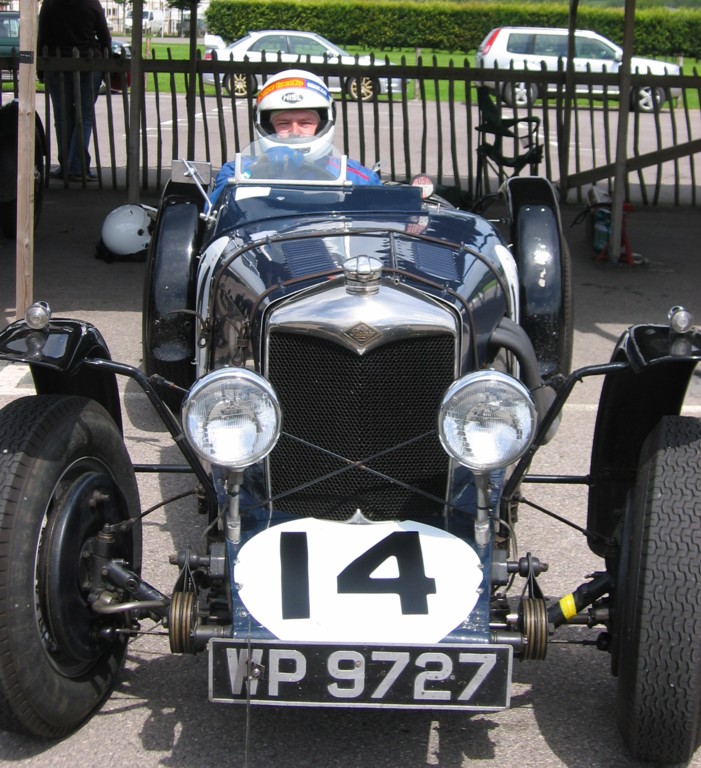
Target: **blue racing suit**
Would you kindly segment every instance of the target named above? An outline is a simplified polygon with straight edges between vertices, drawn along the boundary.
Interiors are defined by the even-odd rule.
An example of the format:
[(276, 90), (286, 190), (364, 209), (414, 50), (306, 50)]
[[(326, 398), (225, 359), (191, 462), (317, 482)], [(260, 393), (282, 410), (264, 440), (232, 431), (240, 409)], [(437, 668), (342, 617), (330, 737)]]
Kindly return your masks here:
[[(302, 154), (286, 148), (272, 149), (264, 156), (271, 164), (268, 170), (270, 178), (292, 178), (288, 175), (281, 172), (285, 169), (289, 170), (295, 168), (299, 170), (299, 179), (310, 178), (316, 178), (312, 175), (305, 175), (305, 162)], [(365, 185), (374, 186), (383, 184), (378, 174), (348, 157), (347, 162), (346, 177), (353, 185)], [(210, 203), (214, 205), (229, 181), (235, 174), (235, 161), (230, 161), (223, 165), (216, 177), (214, 187), (210, 195)], [(340, 168), (340, 157), (333, 155), (328, 155), (308, 165), (312, 170), (315, 165), (322, 171), (327, 170), (333, 175), (337, 174)]]

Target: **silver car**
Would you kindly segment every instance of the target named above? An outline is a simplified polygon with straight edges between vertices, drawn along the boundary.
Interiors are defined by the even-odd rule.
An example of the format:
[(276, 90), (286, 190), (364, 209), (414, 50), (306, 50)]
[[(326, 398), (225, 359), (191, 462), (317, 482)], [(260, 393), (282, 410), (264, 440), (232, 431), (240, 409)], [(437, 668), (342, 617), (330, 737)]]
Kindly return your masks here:
[[(477, 66), (487, 69), (522, 69), (534, 71), (557, 71), (560, 59), (566, 62), (568, 42), (568, 29), (528, 27), (504, 27), (491, 30), (480, 45), (476, 55)], [(574, 72), (600, 72), (615, 73), (620, 69), (623, 53), (620, 47), (593, 31), (576, 30)], [(636, 88), (631, 99), (631, 107), (640, 112), (654, 112), (668, 99), (676, 98), (680, 93), (679, 89), (650, 86)], [(506, 82), (501, 84), (499, 95), (506, 104), (522, 107), (532, 104), (539, 96), (537, 83), (532, 82)], [(632, 57), (631, 62), (632, 72), (656, 75), (677, 75), (681, 73), (678, 65), (651, 59)], [(589, 85), (581, 84), (576, 90), (585, 94), (617, 96), (619, 91), (615, 86)], [(551, 83), (547, 89), (554, 92), (556, 85)], [(485, 83), (495, 89), (494, 83)]]
[[(356, 57), (316, 33), (281, 30), (250, 31), (246, 36), (224, 47), (221, 38), (205, 37), (205, 44), (211, 43), (205, 53), (205, 60), (227, 60), (237, 62), (281, 61), (285, 68), (291, 65), (302, 66), (306, 64), (339, 63), (350, 65), (385, 67), (385, 61), (375, 61), (369, 56)], [(402, 87), (400, 78), (394, 78), (365, 76), (356, 79), (352, 77), (344, 78), (344, 85), (348, 96), (354, 100), (371, 101), (380, 94), (400, 93)], [(265, 75), (234, 72), (220, 74), (222, 84), (230, 96), (244, 98), (258, 90), (265, 79)], [(342, 89), (339, 77), (330, 77), (328, 83), (331, 92), (340, 93)], [(213, 85), (215, 81), (215, 73), (204, 73), (203, 83)]]

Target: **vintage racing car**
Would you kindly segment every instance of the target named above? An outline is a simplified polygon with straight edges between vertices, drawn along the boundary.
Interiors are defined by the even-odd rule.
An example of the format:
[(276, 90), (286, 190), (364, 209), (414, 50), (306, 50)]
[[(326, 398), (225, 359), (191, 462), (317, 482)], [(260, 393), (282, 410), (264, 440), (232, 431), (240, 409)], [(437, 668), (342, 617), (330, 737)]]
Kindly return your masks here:
[[(150, 229), (143, 320), (144, 370), (113, 361), (98, 329), (77, 319), (55, 318), (41, 301), (0, 334), (0, 359), (30, 366), (37, 394), (13, 401), (0, 412), (0, 725), (5, 729), (49, 738), (70, 734), (95, 712), (117, 684), (129, 640), (154, 622), (166, 630), (173, 654), (209, 653), (209, 699), (246, 705), (441, 708), (487, 712), (509, 707), (513, 660), (544, 660), (551, 638), (568, 623), (597, 640), (618, 680), (617, 716), (625, 741), (636, 758), (674, 763), (691, 759), (699, 740), (701, 640), (697, 607), (701, 601), (700, 420), (680, 415), (688, 383), (701, 354), (701, 338), (688, 311), (675, 306), (666, 323), (633, 326), (618, 340), (610, 361), (570, 372), (573, 328), (569, 257), (553, 187), (540, 177), (512, 178), (500, 192), (506, 215), (501, 223), (453, 207), (421, 185), (348, 186), (342, 157), (330, 169), (301, 163), (273, 172), (264, 152), (254, 145), (236, 157), (236, 173), (215, 205), (209, 203), (210, 171), (204, 164), (176, 162), (156, 214), (141, 226)], [(117, 376), (130, 377), (147, 395), (182, 454), (182, 464), (136, 468), (194, 475), (197, 489), (193, 512), (206, 515), (206, 533), (173, 556), (173, 588), (167, 595), (141, 577), (142, 517), (136, 475), (123, 438)], [(514, 545), (519, 501), (525, 482), (588, 484), (589, 508), (583, 539), (603, 563), (602, 570), (554, 599), (545, 598), (538, 579), (548, 565)], [(597, 375), (603, 380), (588, 477), (528, 475), (535, 452), (555, 436), (564, 405), (578, 381)]]

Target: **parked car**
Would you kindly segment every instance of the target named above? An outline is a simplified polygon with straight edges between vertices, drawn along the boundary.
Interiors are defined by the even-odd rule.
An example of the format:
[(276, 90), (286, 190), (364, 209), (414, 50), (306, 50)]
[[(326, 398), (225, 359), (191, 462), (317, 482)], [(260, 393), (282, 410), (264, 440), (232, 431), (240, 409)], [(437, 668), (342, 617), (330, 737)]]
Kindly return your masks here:
[[(12, 11), (0, 11), (0, 57), (11, 57), (19, 51), (20, 17), (18, 12)], [(13, 79), (13, 69), (6, 68), (2, 68), (2, 79)]]
[[(491, 30), (480, 45), (476, 55), (476, 65), (489, 69), (525, 69), (539, 72), (545, 66), (547, 71), (558, 71), (560, 61), (566, 62), (568, 46), (568, 29), (526, 27), (503, 27)], [(602, 72), (615, 73), (620, 69), (623, 53), (620, 47), (593, 31), (577, 30), (575, 34), (575, 56), (574, 67), (576, 72)], [(680, 89), (646, 86), (637, 88), (631, 96), (631, 107), (641, 112), (655, 112), (666, 100), (677, 98)], [(533, 103), (539, 97), (538, 86), (534, 81), (524, 82), (505, 82), (500, 85), (500, 96), (507, 105), (526, 106)], [(654, 75), (679, 75), (681, 70), (678, 65), (646, 58), (632, 57), (631, 64), (633, 73), (648, 73)], [(609, 96), (618, 96), (618, 88), (610, 85), (607, 89), (602, 85), (578, 85), (577, 92), (599, 96), (606, 92)], [(551, 83), (549, 90), (554, 91), (557, 87)], [(491, 81), (491, 88), (496, 88), (495, 83)]]
[[(121, 73), (114, 72), (109, 75), (110, 88), (113, 93), (117, 93), (122, 92), (124, 83), (128, 88), (131, 84), (131, 71), (127, 70), (122, 77)], [(131, 60), (131, 46), (129, 43), (112, 39), (111, 58)], [(104, 94), (106, 90), (106, 82), (103, 82), (100, 87), (100, 93)]]
[[(189, 11), (182, 11), (182, 17), (177, 21), (176, 30), (178, 36), (182, 36), (189, 37), (191, 29), (191, 19)], [(196, 28), (198, 37), (203, 36), (207, 31), (207, 21), (205, 17), (198, 14)]]
[[(281, 61), (283, 70), (293, 65), (307, 65), (317, 63), (342, 63), (350, 66), (356, 63), (356, 57), (316, 33), (281, 30), (264, 30), (250, 32), (242, 38), (222, 48), (223, 41), (216, 47), (208, 47), (205, 53), (205, 60), (213, 60), (240, 62)], [(343, 85), (338, 77), (329, 78), (329, 88), (331, 92), (340, 93), (343, 87), (352, 99), (367, 101), (374, 99), (380, 94), (399, 93), (402, 87), (400, 79), (379, 75), (375, 77), (364, 76), (358, 80), (350, 75)], [(243, 98), (259, 89), (266, 77), (262, 74), (234, 73), (224, 73), (219, 77), (229, 95)], [(380, 70), (386, 66), (383, 61), (375, 61), (369, 56), (359, 56), (357, 63), (364, 66), (373, 65)], [(214, 85), (215, 77), (214, 73), (205, 73), (203, 80), (205, 84)], [(204, 43), (211, 42), (214, 38), (206, 37)]]
[[(162, 36), (165, 24), (165, 17), (163, 11), (144, 10), (142, 14), (142, 27), (144, 34), (155, 36)], [(130, 34), (133, 29), (133, 11), (129, 10), (125, 19), (125, 31)]]
[[(145, 273), (142, 369), (113, 360), (99, 329), (77, 318), (55, 318), (41, 301), (0, 333), (0, 360), (30, 366), (37, 393), (8, 403), (0, 417), (0, 728), (45, 738), (62, 737), (82, 726), (117, 686), (130, 638), (157, 627), (175, 654), (208, 653), (209, 699), (241, 706), (363, 707), (388, 708), (488, 712), (509, 707), (514, 660), (547, 663), (549, 645), (564, 633), (563, 654), (578, 640), (611, 667), (618, 680), (617, 718), (634, 757), (673, 765), (689, 759), (698, 744), (701, 639), (695, 607), (701, 603), (701, 521), (699, 510), (701, 418), (681, 415), (688, 384), (701, 357), (701, 337), (688, 311), (675, 306), (666, 321), (634, 324), (618, 339), (611, 360), (570, 372), (572, 347), (571, 268), (555, 191), (547, 179), (512, 177), (501, 190), (505, 214), (492, 222), (430, 194), (430, 185), (348, 186), (343, 157), (320, 166), (301, 153), (256, 145), (236, 155), (236, 174), (213, 206), (210, 201), (211, 166), (176, 160), (156, 213), (128, 205), (113, 211), (117, 246), (149, 249)], [(552, 599), (540, 587), (549, 567), (537, 553), (541, 546), (561, 561), (573, 556), (560, 545), (558, 530), (521, 553), (515, 540), (523, 488), (556, 483), (589, 488), (589, 509), (580, 544), (596, 553), (602, 568)], [(192, 473), (192, 524), (171, 556), (173, 587), (166, 595), (142, 577), (142, 519), (160, 505), (141, 510), (136, 472)], [(536, 452), (556, 435), (565, 404), (579, 382), (596, 376), (603, 380), (588, 474), (529, 474)], [(180, 462), (133, 466), (123, 434), (118, 375), (141, 388), (183, 457)], [(555, 526), (567, 521), (567, 510), (544, 510)]]

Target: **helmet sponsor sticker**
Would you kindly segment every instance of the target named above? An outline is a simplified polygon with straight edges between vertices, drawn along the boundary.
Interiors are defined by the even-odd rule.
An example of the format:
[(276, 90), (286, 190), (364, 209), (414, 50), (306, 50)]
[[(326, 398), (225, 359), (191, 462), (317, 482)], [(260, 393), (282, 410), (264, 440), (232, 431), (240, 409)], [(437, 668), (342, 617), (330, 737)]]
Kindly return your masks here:
[[(320, 94), (325, 98), (330, 100), (331, 97), (329, 91), (322, 85), (311, 80), (300, 78), (288, 78), (271, 83), (260, 92), (257, 98), (258, 104), (267, 96), (281, 90), (291, 88), (308, 89)], [(303, 94), (299, 94), (299, 99), (303, 100)], [(290, 101), (286, 97), (285, 101)]]

